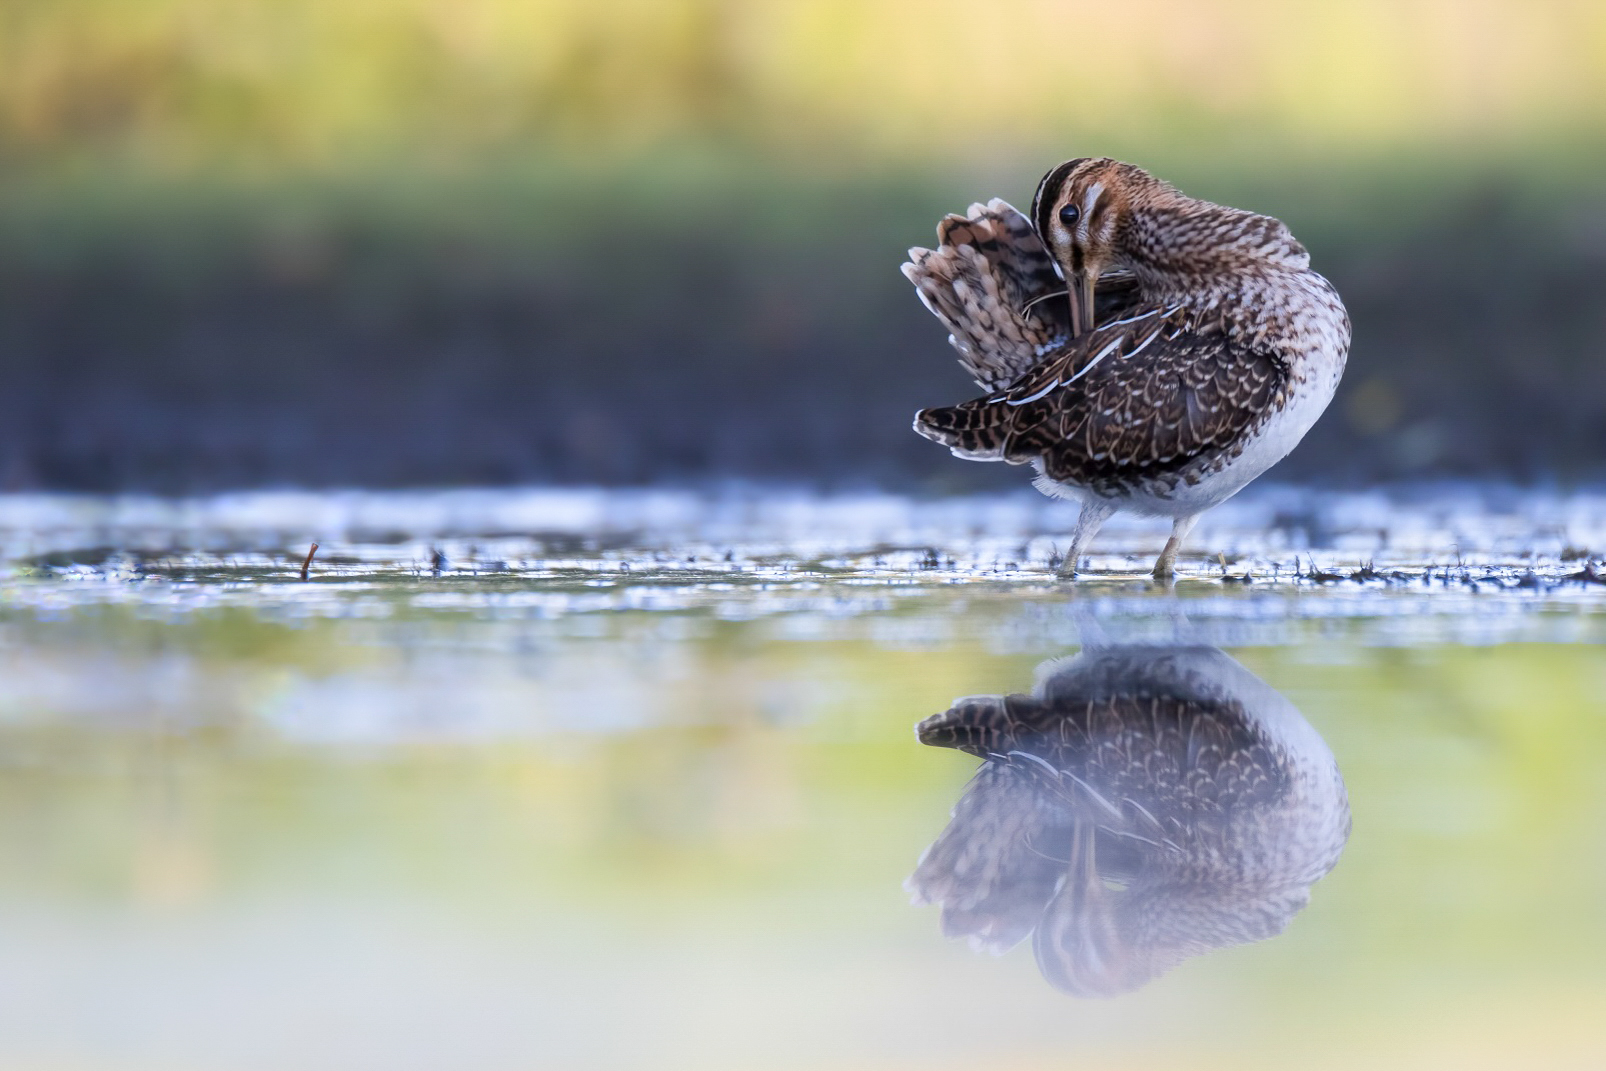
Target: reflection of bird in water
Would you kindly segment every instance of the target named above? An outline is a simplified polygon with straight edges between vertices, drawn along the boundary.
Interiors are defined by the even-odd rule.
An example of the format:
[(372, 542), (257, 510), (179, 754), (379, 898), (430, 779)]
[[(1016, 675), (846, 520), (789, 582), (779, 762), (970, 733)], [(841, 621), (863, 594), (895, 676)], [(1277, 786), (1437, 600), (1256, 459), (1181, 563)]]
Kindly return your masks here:
[(937, 250), (913, 249), (904, 270), (927, 306), (946, 325), (963, 364), (988, 395), (959, 405), (920, 411), (914, 430), (968, 459), (1034, 465), (1044, 493), (1079, 500), (1082, 509), (1061, 571), (1073, 576), (1086, 543), (1115, 510), (1128, 510), (1173, 518), (1173, 532), (1153, 571), (1157, 579), (1171, 576), (1179, 547), (1200, 513), (1228, 498), (1289, 453), (1325, 409), (1342, 374), (1350, 339), (1350, 322), (1334, 287), (1309, 268), (1309, 254), (1277, 219), (1189, 198), (1139, 168), (1109, 159), (1079, 159), (1056, 166), (1040, 183), (1029, 218), (999, 199), (939, 223)]
[(951, 823), (924, 854), (907, 885), (916, 902), (940, 904), (944, 932), (1000, 953), (1031, 934), (1038, 966), (1051, 985), (1078, 996), (1110, 996), (1135, 989), (1195, 954), (1277, 935), (1308, 900), (1309, 886), (1333, 868), (1349, 834), (1350, 818), (1344, 785), (1327, 745), (1289, 702), (1225, 653), (1209, 647), (1107, 647), (1044, 665), (1033, 695), (969, 697), (918, 725), (922, 743), (957, 748), (985, 760), (954, 809)]

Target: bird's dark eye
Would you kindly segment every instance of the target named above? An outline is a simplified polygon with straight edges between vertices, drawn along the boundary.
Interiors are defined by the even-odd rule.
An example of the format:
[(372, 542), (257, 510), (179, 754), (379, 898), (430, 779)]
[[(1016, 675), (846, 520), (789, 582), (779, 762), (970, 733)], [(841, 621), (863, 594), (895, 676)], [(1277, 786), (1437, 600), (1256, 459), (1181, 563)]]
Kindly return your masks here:
[(1059, 210), (1059, 218), (1062, 224), (1068, 229), (1074, 228), (1078, 221), (1080, 216), (1080, 211), (1078, 207), (1068, 203)]

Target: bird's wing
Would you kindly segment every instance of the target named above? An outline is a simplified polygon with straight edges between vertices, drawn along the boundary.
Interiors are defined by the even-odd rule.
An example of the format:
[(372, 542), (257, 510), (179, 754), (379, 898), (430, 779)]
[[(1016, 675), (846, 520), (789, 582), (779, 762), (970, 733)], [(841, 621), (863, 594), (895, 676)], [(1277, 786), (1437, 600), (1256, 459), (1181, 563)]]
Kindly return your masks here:
[(1041, 460), (1045, 475), (1057, 481), (1117, 492), (1132, 482), (1176, 472), (1206, 452), (1232, 450), (1289, 389), (1288, 367), (1273, 351), (1231, 345), (1213, 323), (1200, 324), (1186, 308), (1150, 306), (1100, 325), (1032, 368), (1007, 388), (957, 406), (924, 410), (916, 416), (915, 430), (965, 458), (1023, 463)]
[(971, 206), (966, 216), (948, 215), (938, 224), (938, 249), (912, 248), (902, 273), (914, 284), (923, 303), (950, 331), (949, 342), (959, 351), (961, 363), (983, 389), (997, 390), (1013, 381), (1072, 336), (1068, 300), (1048, 297), (1066, 289), (1047, 251), (1025, 216), (1006, 202), (998, 199)]
[(954, 808), (951, 822), (929, 847), (904, 885), (915, 903), (941, 905), (943, 932), (950, 937), (967, 937), (974, 945), (999, 954), (1023, 940), (1035, 928), (1064, 868), (1062, 845), (1067, 828), (1062, 804), (1044, 793), (1035, 781), (1007, 762), (984, 762)]

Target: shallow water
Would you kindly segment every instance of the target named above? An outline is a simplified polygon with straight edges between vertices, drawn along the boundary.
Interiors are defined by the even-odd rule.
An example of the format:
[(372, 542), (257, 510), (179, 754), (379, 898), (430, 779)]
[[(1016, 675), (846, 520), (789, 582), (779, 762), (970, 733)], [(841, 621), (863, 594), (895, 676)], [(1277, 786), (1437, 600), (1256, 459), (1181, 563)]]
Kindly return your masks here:
[[(191, 501), (0, 496), (0, 1066), (97, 1068), (604, 1067), (852, 1068), (1601, 1066), (1606, 1048), (1596, 1012), (1606, 1005), (1606, 660), (1606, 587), (1593, 580), (1606, 546), (1606, 496), (1447, 485), (1357, 497), (1259, 488), (1206, 517), (1174, 588), (1142, 578), (1166, 531), (1149, 520), (1112, 523), (1074, 586), (1047, 571), (1071, 511), (1033, 496), (924, 500), (734, 489), (718, 493), (565, 491), (242, 495)], [(1275, 912), (1267, 941), (1218, 940), (1241, 910), (1194, 916), (1199, 946), (1149, 979), (1116, 970), (1148, 946), (1129, 935), (1073, 956), (1078, 978), (1139, 980), (1122, 995), (1084, 999), (1050, 986), (1027, 939), (999, 957), (942, 937), (938, 906), (913, 906), (903, 883), (945, 828), (980, 759), (917, 742), (911, 727), (964, 696), (1038, 692), (1085, 644), (1219, 647), (1268, 691), (1245, 710), (1287, 704), (1338, 764), (1354, 829), (1303, 909)], [(1099, 872), (1111, 903), (1138, 887), (1131, 873)], [(1032, 840), (1052, 870), (1069, 849)], [(1056, 774), (1067, 807), (1092, 799)]]

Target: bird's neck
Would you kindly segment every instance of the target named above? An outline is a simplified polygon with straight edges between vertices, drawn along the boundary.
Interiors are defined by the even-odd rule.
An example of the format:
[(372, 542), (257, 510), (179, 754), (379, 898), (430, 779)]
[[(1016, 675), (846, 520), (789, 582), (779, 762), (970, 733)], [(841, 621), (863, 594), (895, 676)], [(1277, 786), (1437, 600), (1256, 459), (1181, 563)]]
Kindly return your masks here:
[(1132, 272), (1145, 296), (1159, 302), (1236, 291), (1250, 278), (1308, 270), (1310, 257), (1285, 226), (1276, 219), (1178, 195), (1156, 204), (1134, 208), (1125, 221), (1119, 241), (1123, 265)]

